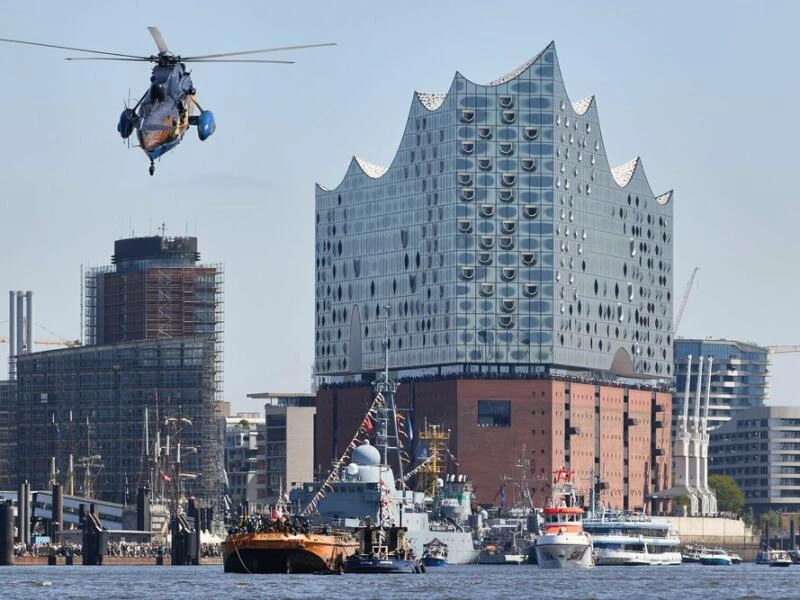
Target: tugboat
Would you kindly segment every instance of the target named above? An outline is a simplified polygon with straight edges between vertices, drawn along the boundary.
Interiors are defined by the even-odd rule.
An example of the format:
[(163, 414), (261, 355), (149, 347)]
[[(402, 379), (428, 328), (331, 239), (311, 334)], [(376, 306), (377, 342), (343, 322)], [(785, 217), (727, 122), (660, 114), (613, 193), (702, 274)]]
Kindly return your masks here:
[(368, 523), (358, 528), (359, 548), (357, 553), (348, 557), (344, 562), (343, 568), (346, 573), (366, 573), (370, 574), (385, 573), (424, 573), (425, 567), (421, 560), (416, 559), (406, 543), (406, 528), (394, 526), (373, 526)]
[(543, 532), (537, 539), (535, 545), (538, 565), (543, 568), (592, 567), (594, 562), (591, 536), (583, 530), (582, 521), (584, 510), (577, 505), (572, 482), (572, 471), (564, 467), (554, 472), (553, 500), (543, 509), (544, 517)]

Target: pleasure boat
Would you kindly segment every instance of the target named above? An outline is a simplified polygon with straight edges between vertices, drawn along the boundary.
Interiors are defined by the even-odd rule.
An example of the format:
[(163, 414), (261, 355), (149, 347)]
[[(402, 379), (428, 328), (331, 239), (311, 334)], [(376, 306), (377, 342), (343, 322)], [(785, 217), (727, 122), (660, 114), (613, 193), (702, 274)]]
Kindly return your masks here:
[(782, 566), (789, 566), (793, 563), (789, 552), (782, 550), (765, 549), (759, 552), (756, 558), (756, 564), (766, 564), (772, 567)]
[(668, 521), (653, 520), (649, 516), (639, 513), (621, 513), (613, 511), (602, 511), (583, 520), (583, 529), (592, 536), (596, 565), (676, 565), (681, 563), (680, 540)]
[(543, 568), (594, 567), (594, 562), (591, 536), (583, 529), (582, 520), (584, 512), (577, 504), (572, 482), (572, 472), (564, 467), (555, 472), (554, 497), (543, 510), (544, 521), (541, 535), (537, 538), (535, 545), (538, 565)]
[(714, 548), (712, 549), (707, 549), (702, 553), (700, 554), (699, 561), (702, 565), (723, 566), (732, 565), (733, 561), (728, 554), (723, 548)]

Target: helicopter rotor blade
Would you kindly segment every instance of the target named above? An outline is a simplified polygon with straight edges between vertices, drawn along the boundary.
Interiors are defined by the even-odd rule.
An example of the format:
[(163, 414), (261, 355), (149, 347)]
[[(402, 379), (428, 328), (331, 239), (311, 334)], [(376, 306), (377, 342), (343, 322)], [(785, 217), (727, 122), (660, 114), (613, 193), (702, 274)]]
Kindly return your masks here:
[(62, 46), (58, 45), (11, 39), (0, 38), (0, 42), (14, 43), (18, 44), (29, 45), (52, 48), (74, 51), (106, 55), (110, 56), (121, 57), (131, 59), (150, 60), (146, 57), (143, 57), (132, 55), (112, 52), (100, 51), (90, 49)]
[(295, 64), (294, 61), (274, 60), (246, 59), (194, 59), (190, 60), (184, 59), (180, 62), (191, 62), (196, 64), (213, 63), (260, 63), (283, 64)]
[(157, 62), (157, 57), (147, 57), (125, 58), (97, 57), (65, 57), (65, 60), (70, 61), (120, 61), (143, 62)]
[(168, 48), (162, 35), (160, 31), (157, 27), (153, 26), (148, 26), (148, 30), (149, 30), (157, 46), (160, 53), (169, 52)]
[(333, 43), (323, 43), (303, 45), (279, 47), (273, 48), (235, 52), (215, 54), (195, 56), (188, 57), (184, 57), (183, 61), (191, 60), (193, 61), (197, 60), (228, 57), (271, 52), (312, 48), (318, 47), (333, 46), (337, 45), (335, 42)]

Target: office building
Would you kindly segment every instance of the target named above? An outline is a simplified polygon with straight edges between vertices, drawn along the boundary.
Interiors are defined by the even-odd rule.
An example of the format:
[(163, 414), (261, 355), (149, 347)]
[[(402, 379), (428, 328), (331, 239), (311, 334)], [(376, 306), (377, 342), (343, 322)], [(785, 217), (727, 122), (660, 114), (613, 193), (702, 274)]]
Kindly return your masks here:
[(314, 448), (316, 413), (316, 397), (312, 394), (286, 394), (257, 393), (248, 394), (248, 398), (260, 399), (264, 401), (265, 426), (266, 478), (266, 495), (268, 503), (275, 503), (280, 497), (281, 492), (286, 492), (296, 485), (313, 480), (316, 466)]
[(730, 418), (711, 433), (709, 449), (709, 473), (732, 476), (745, 495), (745, 503), (757, 514), (773, 511), (792, 513), (800, 512), (800, 407), (774, 406), (755, 406), (750, 408), (733, 411)]
[[(461, 455), (461, 469), (475, 479), (481, 501), (491, 501), (503, 472), (510, 472), (522, 448), (537, 449), (537, 477), (546, 477), (564, 463), (582, 472), (587, 489), (594, 477), (605, 477), (621, 492), (614, 505), (639, 506), (641, 497), (671, 485), (661, 462), (670, 448), (655, 445), (672, 413), (666, 386), (672, 377), (672, 192), (653, 193), (639, 158), (614, 167), (607, 160), (595, 99), (591, 96), (572, 103), (566, 92), (553, 43), (516, 70), (483, 86), (456, 73), (447, 93), (415, 93), (397, 153), (388, 168), (355, 157), (336, 188), (316, 188), (316, 373), (325, 384), (318, 395), (318, 457), (322, 464), (333, 457), (358, 423), (354, 414), (368, 406), (369, 387), (347, 387), (369, 381), (384, 362), (383, 339), (388, 336), (391, 370), (402, 380), (411, 381), (408, 401), (415, 412), (454, 430), (451, 440)], [(630, 456), (624, 444), (642, 444), (644, 458)], [(628, 439), (615, 427), (635, 423)]]
[[(769, 349), (752, 343), (722, 339), (697, 339), (677, 338), (674, 345), (675, 375), (675, 399), (673, 405), (673, 430), (675, 430), (675, 416), (682, 412), (687, 375), (688, 356), (692, 355), (690, 382), (690, 403), (694, 401), (698, 373), (700, 366), (699, 357), (704, 357), (704, 374), (708, 371), (708, 359), (713, 358), (709, 395), (708, 428), (714, 429), (730, 420), (734, 412), (764, 405), (767, 397), (769, 369)], [(701, 396), (706, 397), (705, 374)]]
[(266, 498), (265, 449), (264, 439), (265, 419), (261, 413), (237, 413), (224, 419), (225, 463), (227, 488), (226, 493), (234, 510), (245, 505), (247, 513), (264, 511), (267, 506)]

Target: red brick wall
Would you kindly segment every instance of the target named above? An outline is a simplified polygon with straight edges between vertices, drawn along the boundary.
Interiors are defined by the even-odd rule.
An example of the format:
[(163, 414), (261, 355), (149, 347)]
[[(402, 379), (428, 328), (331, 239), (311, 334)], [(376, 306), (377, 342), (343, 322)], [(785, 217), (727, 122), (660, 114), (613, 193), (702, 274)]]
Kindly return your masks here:
[(599, 456), (600, 460), (599, 471), (600, 481), (608, 486), (601, 490), (597, 499), (598, 504), (622, 510), (624, 502), (624, 455), (623, 438), (624, 416), (624, 388), (604, 386), (600, 388), (599, 410)]
[[(629, 389), (630, 415), (640, 420), (629, 428), (629, 467), (626, 475), (623, 465), (625, 442), (623, 437), (624, 413), (624, 388), (570, 382), (570, 395), (565, 395), (566, 382), (556, 380), (452, 380), (410, 381), (398, 387), (397, 402), (400, 408), (413, 407), (412, 417), (416, 439), (427, 421), (450, 430), (450, 450), (460, 464), (449, 472), (467, 475), (473, 481), (477, 502), (495, 505), (503, 477), (511, 478), (506, 485), (506, 505), (510, 506), (514, 497), (522, 498), (522, 489), (514, 489), (513, 483), (521, 480), (520, 459), (524, 457), (525, 475), (536, 506), (543, 506), (550, 495), (553, 470), (565, 465), (565, 399), (570, 401), (570, 425), (581, 430), (570, 438), (571, 462), (567, 465), (575, 471), (576, 485), (588, 504), (591, 476), (599, 452), (599, 478), (610, 486), (599, 498), (607, 505), (622, 509), (626, 500), (624, 478), (629, 477), (629, 508), (639, 508), (644, 505), (645, 481), (650, 469), (652, 392)], [(321, 465), (327, 469), (333, 457), (334, 438), (340, 455), (352, 437), (372, 399), (372, 392), (369, 386), (320, 391), (317, 396), (316, 452)], [(658, 402), (666, 407), (666, 412), (657, 414), (666, 427), (657, 430), (656, 446), (665, 450), (664, 455), (657, 458), (664, 488), (669, 485), (671, 394), (658, 393)], [(511, 427), (478, 427), (477, 400), (509, 400), (511, 408)], [(599, 394), (599, 416), (595, 416), (595, 396)], [(334, 397), (338, 415), (333, 416)]]
[(628, 393), (628, 416), (629, 420), (627, 445), (628, 457), (628, 508), (641, 510), (645, 508), (645, 491), (649, 492), (649, 483), (646, 481), (650, 473), (651, 451), (651, 414), (652, 392), (645, 390), (632, 390)]
[[(570, 425), (573, 431), (579, 431), (570, 436), (570, 457), (569, 466), (573, 472), (573, 480), (576, 492), (583, 495), (588, 504), (594, 472), (595, 446), (595, 386), (590, 384), (583, 384), (571, 383), (570, 388), (570, 394), (569, 398), (570, 406)], [(562, 465), (553, 465), (557, 468)]]

